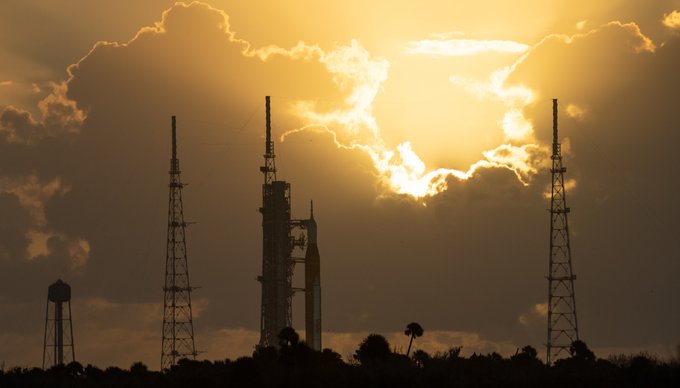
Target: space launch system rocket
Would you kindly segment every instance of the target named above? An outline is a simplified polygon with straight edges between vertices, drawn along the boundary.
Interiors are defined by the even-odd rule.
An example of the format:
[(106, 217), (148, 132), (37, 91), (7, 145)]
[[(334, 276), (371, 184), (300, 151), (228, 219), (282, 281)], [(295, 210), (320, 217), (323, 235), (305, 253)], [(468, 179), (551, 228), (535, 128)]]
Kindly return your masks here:
[(308, 346), (317, 351), (321, 351), (321, 296), (320, 273), (320, 256), (317, 244), (317, 226), (313, 212), (313, 203), (312, 201), (310, 218), (307, 221), (307, 244), (304, 262), (305, 264), (305, 321), (306, 341)]

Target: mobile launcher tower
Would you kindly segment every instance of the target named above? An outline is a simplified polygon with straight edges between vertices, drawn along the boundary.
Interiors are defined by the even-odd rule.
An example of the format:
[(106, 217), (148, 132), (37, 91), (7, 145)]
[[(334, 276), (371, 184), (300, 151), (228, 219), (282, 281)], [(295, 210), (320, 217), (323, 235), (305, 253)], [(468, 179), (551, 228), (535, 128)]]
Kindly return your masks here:
[[(292, 326), (292, 298), (295, 291), (305, 291), (305, 310), (306, 342), (312, 349), (321, 350), (321, 301), (320, 278), (320, 261), (318, 248), (316, 244), (316, 223), (312, 214), (309, 219), (291, 219), (291, 197), (290, 183), (277, 180), (275, 163), (274, 144), (271, 137), (270, 98), (266, 95), (266, 139), (264, 159), (265, 163), (260, 169), (264, 176), (264, 182), (262, 188), (262, 206), (259, 210), (262, 215), (263, 239), (263, 251), (262, 274), (257, 279), (261, 284), (261, 335), (258, 347), (278, 346), (278, 335), (283, 328)], [(305, 263), (305, 288), (293, 288), (293, 278), (295, 263)], [(305, 251), (305, 257), (294, 257), (294, 252)]]

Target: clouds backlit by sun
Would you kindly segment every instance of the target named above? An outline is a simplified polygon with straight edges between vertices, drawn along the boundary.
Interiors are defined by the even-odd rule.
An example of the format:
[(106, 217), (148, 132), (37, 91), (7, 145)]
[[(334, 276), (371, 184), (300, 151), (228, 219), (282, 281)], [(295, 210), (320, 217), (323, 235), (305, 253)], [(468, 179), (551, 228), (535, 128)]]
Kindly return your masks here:
[(674, 10), (673, 11), (669, 13), (664, 15), (663, 22), (664, 25), (672, 29), (680, 30), (680, 11)]
[[(426, 118), (414, 128), (409, 128), (402, 138), (387, 137), (392, 131), (376, 113), (375, 104), (381, 97), (386, 81), (393, 76), (390, 71), (394, 58), (377, 57), (357, 40), (327, 50), (315, 44), (300, 42), (288, 48), (272, 45), (256, 47), (247, 40), (236, 36), (229, 26), (228, 16), (225, 12), (203, 4), (210, 11), (219, 32), (226, 35), (226, 40), (237, 48), (244, 58), (251, 58), (267, 64), (272, 63), (274, 58), (315, 63), (323, 67), (341, 97), (331, 102), (296, 98), (291, 111), (302, 123), (300, 127), (284, 131), (281, 139), (301, 131), (321, 131), (331, 133), (337, 148), (361, 150), (370, 158), (383, 194), (388, 193), (402, 194), (418, 199), (436, 195), (446, 190), (448, 179), (467, 180), (482, 168), (501, 168), (513, 172), (519, 183), (527, 185), (545, 162), (547, 148), (535, 140), (533, 123), (526, 116), (525, 110), (541, 98), (534, 90), (520, 83), (508, 84), (508, 78), (535, 47), (519, 42), (502, 39), (475, 39), (464, 37), (464, 33), (431, 34), (429, 39), (411, 40), (403, 42), (401, 55), (433, 61), (455, 57), (465, 57), (484, 62), (489, 55), (505, 57), (506, 65), (494, 69), (483, 79), (452, 68), (449, 74), (441, 79), (441, 84), (466, 93), (478, 102), (479, 114), (484, 114), (483, 106), (489, 102), (500, 103), (503, 110), (485, 131), (500, 133), (497, 144), (487, 144), (474, 152), (480, 158), (464, 165), (453, 166), (425, 163), (429, 150), (418, 143), (418, 136), (430, 125)], [(77, 128), (86, 116), (65, 98), (64, 85), (52, 100), (46, 99), (41, 106), (46, 123), (56, 121), (48, 114), (62, 106), (79, 114), (73, 124), (69, 121), (61, 127)], [(13, 139), (22, 139), (21, 135), (42, 124), (28, 115), (16, 115), (16, 119), (4, 124), (5, 132)], [(161, 22), (154, 27), (141, 30), (131, 42), (148, 34), (166, 34), (173, 22), (171, 13), (166, 11)], [(567, 108), (567, 116), (581, 119), (586, 113), (586, 108), (571, 104)], [(199, 12), (195, 5), (177, 4), (185, 12)], [(462, 130), (466, 128), (464, 123), (451, 123)], [(646, 50), (653, 46), (650, 41), (641, 47)], [(390, 114), (398, 118), (400, 113), (397, 109)], [(11, 110), (5, 112), (4, 118), (11, 118)], [(438, 95), (438, 99), (452, 98), (447, 95)], [(574, 38), (564, 36), (567, 42)], [(446, 142), (448, 138), (444, 137), (439, 141)], [(72, 114), (58, 116), (69, 118)]]
[[(536, 47), (551, 39), (570, 44), (573, 40), (595, 33), (597, 29), (571, 36), (553, 35), (533, 46), (507, 39), (468, 39), (463, 32), (430, 35), (428, 39), (408, 40), (401, 45), (401, 56), (424, 58), (433, 61), (461, 57), (471, 58), (482, 63), (492, 56), (503, 58), (506, 64), (492, 70), (483, 78), (452, 68), (447, 76), (441, 79), (441, 84), (466, 93), (478, 102), (480, 116), (485, 114), (484, 106), (491, 102), (502, 105), (502, 111), (486, 130), (500, 134), (495, 144), (487, 143), (474, 152), (480, 158), (461, 166), (445, 166), (449, 162), (425, 163), (429, 150), (417, 143), (418, 138), (431, 124), (424, 118), (419, 127), (411, 128), (400, 138), (389, 137), (393, 130), (382, 122), (374, 107), (380, 98), (387, 80), (394, 75), (389, 72), (395, 58), (380, 57), (374, 54), (357, 40), (328, 49), (301, 41), (289, 48), (272, 45), (256, 47), (230, 30), (227, 13), (205, 4), (195, 3), (190, 5), (178, 3), (175, 7), (188, 12), (199, 12), (197, 7), (208, 9), (220, 33), (226, 35), (226, 41), (238, 48), (242, 57), (270, 64), (274, 58), (315, 63), (323, 67), (341, 97), (333, 102), (293, 98), (292, 112), (302, 123), (300, 127), (284, 131), (281, 140), (300, 131), (321, 131), (331, 133), (336, 146), (345, 149), (362, 150), (370, 159), (381, 187), (391, 192), (419, 199), (443, 192), (449, 179), (467, 180), (482, 168), (500, 168), (512, 171), (521, 184), (527, 185), (545, 162), (547, 147), (538, 143), (534, 133), (534, 123), (526, 116), (526, 108), (546, 98), (522, 83), (509, 83), (508, 79)], [(54, 123), (74, 134), (87, 116), (66, 95), (65, 83), (39, 105), (44, 121), (36, 120), (24, 112), (10, 108), (3, 113), (3, 128), (8, 141), (25, 142), (52, 127), (46, 124)], [(616, 23), (606, 25), (618, 30), (629, 29), (641, 37), (635, 50), (653, 52), (655, 45), (641, 33), (636, 25)], [(131, 42), (147, 34), (162, 34), (171, 29), (172, 13), (166, 10), (162, 21), (152, 28), (142, 29)], [(571, 102), (566, 106), (568, 118), (583, 119), (588, 111), (587, 107)], [(673, 27), (676, 11), (665, 16), (664, 23)], [(466, 130), (465, 123), (451, 123), (462, 131)], [(390, 113), (398, 119), (399, 109)], [(447, 95), (438, 95), (439, 99), (452, 98)], [(68, 114), (50, 115), (51, 111)], [(579, 31), (586, 25), (579, 21)], [(449, 141), (445, 136), (439, 142)]]
[[(482, 82), (452, 75), (450, 80), (442, 79), (443, 84), (450, 81), (453, 87), (462, 87), (480, 99), (492, 98), (501, 101), (506, 107), (506, 112), (498, 121), (499, 130), (503, 131), (507, 144), (501, 144), (490, 150), (478, 150), (483, 158), (464, 169), (427, 167), (408, 139), (392, 147), (384, 140), (377, 120), (373, 113), (373, 105), (379, 94), (382, 85), (389, 77), (389, 62), (383, 58), (375, 58), (357, 42), (353, 41), (350, 46), (342, 46), (320, 57), (339, 89), (347, 93), (342, 107), (324, 111), (318, 108), (314, 102), (302, 101), (295, 106), (296, 113), (308, 123), (304, 127), (288, 131), (282, 135), (282, 139), (301, 130), (319, 130), (331, 133), (338, 147), (362, 150), (368, 154), (373, 162), (379, 180), (385, 188), (394, 193), (407, 195), (417, 199), (435, 195), (447, 190), (447, 179), (467, 180), (481, 168), (503, 168), (512, 171), (522, 184), (528, 184), (542, 162), (539, 156), (544, 154), (542, 147), (533, 143), (533, 126), (523, 115), (523, 108), (535, 101), (534, 91), (522, 86), (506, 87), (505, 82), (513, 66), (506, 67), (491, 73), (488, 81)], [(459, 41), (445, 40), (440, 48), (453, 50), (447, 55), (474, 55), (490, 50), (508, 50), (512, 52), (524, 52), (528, 46), (497, 41)], [(419, 50), (416, 43), (410, 42), (411, 48), (405, 51), (412, 55), (437, 55), (429, 42)]]
[(457, 38), (453, 39), (448, 38), (446, 39), (432, 39), (416, 40), (408, 42), (405, 46), (405, 50), (406, 54), (421, 55), (446, 56), (471, 56), (489, 52), (498, 53), (522, 53), (529, 49), (528, 45), (517, 42), (506, 40), (488, 40), (466, 39)]

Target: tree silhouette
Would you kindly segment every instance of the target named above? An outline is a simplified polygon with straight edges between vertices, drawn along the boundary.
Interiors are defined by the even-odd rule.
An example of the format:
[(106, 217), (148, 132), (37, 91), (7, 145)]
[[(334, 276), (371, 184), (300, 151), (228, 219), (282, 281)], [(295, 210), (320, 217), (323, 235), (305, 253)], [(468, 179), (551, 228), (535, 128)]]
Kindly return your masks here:
[(23, 367), (2, 368), (0, 362), (0, 387), (156, 388), (200, 387), (204, 388), (243, 387), (322, 387), (326, 388), (363, 387), (553, 387), (557, 388), (576, 387), (680, 387), (680, 362), (674, 359), (665, 362), (649, 354), (611, 356), (607, 359), (597, 359), (591, 350), (581, 341), (574, 342), (571, 347), (572, 357), (557, 359), (553, 366), (542, 363), (535, 348), (527, 345), (519, 349), (509, 358), (496, 353), (475, 353), (468, 357), (461, 356), (461, 346), (430, 355), (422, 350), (414, 350), (412, 357), (394, 353), (386, 339), (378, 334), (371, 334), (362, 341), (354, 355), (357, 362), (346, 364), (339, 354), (327, 348), (320, 352), (312, 350), (296, 337), (294, 330), (285, 330), (282, 340), (284, 347), (278, 350), (274, 347), (258, 348), (252, 357), (242, 357), (236, 360), (203, 361), (183, 359), (169, 370), (151, 372), (143, 363), (135, 362), (128, 370), (110, 366), (104, 371), (90, 364), (83, 368), (80, 363), (61, 364), (47, 370)]
[(140, 362), (135, 362), (131, 365), (130, 370), (130, 372), (135, 375), (143, 375), (147, 373), (148, 373), (148, 368), (144, 363)]
[(278, 334), (279, 343), (282, 348), (286, 348), (295, 347), (299, 342), (299, 336), (297, 332), (291, 327), (284, 327)]
[(413, 358), (417, 365), (421, 367), (423, 367), (426, 363), (430, 361), (431, 357), (428, 353), (423, 350), (418, 350), (414, 351), (414, 353)]
[(575, 340), (570, 346), (569, 351), (573, 359), (577, 360), (586, 361), (590, 362), (595, 360), (595, 356), (593, 352), (589, 349), (586, 343), (580, 340)]
[(385, 337), (379, 334), (370, 334), (361, 342), (359, 347), (355, 353), (354, 358), (359, 361), (363, 365), (374, 364), (378, 361), (387, 359), (391, 353), (389, 344)]
[(414, 338), (422, 336), (424, 332), (423, 328), (418, 323), (414, 322), (408, 324), (406, 329), (404, 332), (405, 335), (410, 336), (410, 339), (408, 349), (406, 355), (408, 357), (410, 353), (410, 351)]
[(536, 362), (540, 363), (540, 360), (538, 358), (538, 352), (534, 347), (527, 345), (522, 348), (521, 351), (517, 351), (516, 354), (510, 357), (510, 360), (529, 363), (530, 362)]

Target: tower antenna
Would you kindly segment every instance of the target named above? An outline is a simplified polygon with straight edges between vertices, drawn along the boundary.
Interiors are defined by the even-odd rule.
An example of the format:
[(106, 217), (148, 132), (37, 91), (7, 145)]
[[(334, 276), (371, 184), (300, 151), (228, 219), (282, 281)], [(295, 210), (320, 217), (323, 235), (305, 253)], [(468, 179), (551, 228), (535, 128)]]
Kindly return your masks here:
[(176, 148), (176, 117), (172, 115), (172, 157), (170, 165), (169, 201), (165, 280), (164, 293), (164, 309), (162, 337), (161, 370), (167, 370), (183, 358), (195, 359), (197, 352), (195, 348), (191, 301), (191, 293), (193, 289), (190, 285), (186, 248), (185, 231), (186, 225), (183, 214), (182, 195), (183, 185), (180, 178), (180, 171)]
[(548, 278), (548, 307), (547, 322), (548, 326), (547, 341), (547, 364), (549, 365), (557, 359), (569, 355), (569, 348), (574, 341), (579, 340), (574, 284), (576, 277), (573, 273), (567, 215), (571, 210), (566, 204), (566, 198), (564, 180), (566, 169), (563, 165), (560, 145), (558, 137), (558, 100), (553, 98), (553, 146), (551, 175), (552, 173), (550, 220), (550, 249)]

